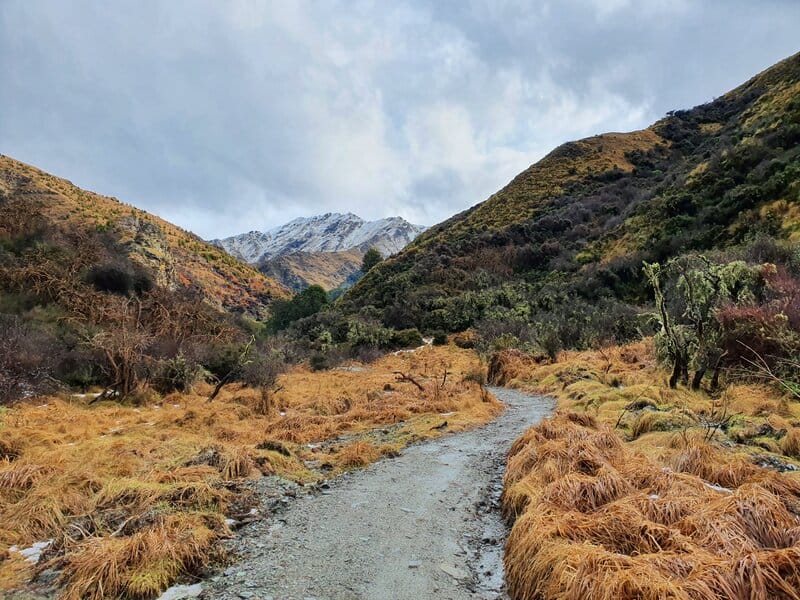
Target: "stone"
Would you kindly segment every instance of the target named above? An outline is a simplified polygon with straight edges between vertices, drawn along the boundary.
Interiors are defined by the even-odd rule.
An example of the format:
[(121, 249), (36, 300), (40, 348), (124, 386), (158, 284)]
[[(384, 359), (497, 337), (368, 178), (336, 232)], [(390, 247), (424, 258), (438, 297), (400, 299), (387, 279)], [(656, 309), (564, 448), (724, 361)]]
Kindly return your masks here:
[(449, 564), (443, 563), (438, 566), (442, 571), (446, 573), (452, 577), (460, 580), (465, 579), (469, 576), (467, 572), (459, 568)]
[(198, 584), (192, 585), (179, 585), (173, 586), (164, 591), (158, 599), (159, 600), (181, 600), (193, 598), (197, 598), (202, 593), (203, 589), (202, 584)]

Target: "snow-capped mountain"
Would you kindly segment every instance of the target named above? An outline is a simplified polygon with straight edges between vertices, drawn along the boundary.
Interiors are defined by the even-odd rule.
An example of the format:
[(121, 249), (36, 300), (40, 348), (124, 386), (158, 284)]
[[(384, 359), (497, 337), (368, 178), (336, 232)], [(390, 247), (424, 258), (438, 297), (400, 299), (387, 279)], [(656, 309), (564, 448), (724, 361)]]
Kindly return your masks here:
[(398, 252), (427, 228), (414, 225), (399, 217), (391, 217), (374, 221), (367, 221), (353, 214), (328, 213), (323, 215), (306, 218), (299, 218), (279, 227), (264, 232), (256, 231), (210, 241), (242, 261), (257, 264), (278, 257), (300, 252), (337, 252), (356, 249), (363, 252), (373, 246), (385, 256)]

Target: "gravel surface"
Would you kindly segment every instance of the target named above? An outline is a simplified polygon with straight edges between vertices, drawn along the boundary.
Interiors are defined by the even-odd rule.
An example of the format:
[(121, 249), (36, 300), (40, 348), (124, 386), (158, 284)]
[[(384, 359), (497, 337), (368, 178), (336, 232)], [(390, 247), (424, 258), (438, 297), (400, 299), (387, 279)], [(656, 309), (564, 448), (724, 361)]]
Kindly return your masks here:
[(342, 476), (314, 494), (300, 496), (278, 515), (243, 527), (231, 545), (240, 559), (223, 572), (203, 582), (202, 598), (270, 600), (401, 599), (426, 599), (503, 598), (502, 546), (507, 532), (497, 509), (505, 455), (513, 440), (524, 430), (552, 412), (553, 402), (545, 397), (531, 396), (512, 390), (492, 388), (492, 392), (509, 406), (507, 411), (486, 426), (408, 447), (399, 458), (381, 460), (365, 469)]

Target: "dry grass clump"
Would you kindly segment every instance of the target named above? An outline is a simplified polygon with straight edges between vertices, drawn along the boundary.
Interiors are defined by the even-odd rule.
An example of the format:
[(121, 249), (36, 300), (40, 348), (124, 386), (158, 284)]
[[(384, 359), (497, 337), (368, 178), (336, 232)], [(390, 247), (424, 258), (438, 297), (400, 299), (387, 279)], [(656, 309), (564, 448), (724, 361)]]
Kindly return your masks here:
[(506, 550), (506, 572), (509, 589), (514, 599), (647, 599), (800, 598), (800, 477), (766, 470), (704, 442), (687, 437), (682, 448), (677, 441), (672, 469), (630, 448), (610, 428), (581, 413), (561, 413), (524, 433), (510, 451), (503, 498), (504, 512), (514, 522)]
[(97, 600), (120, 597), (133, 598), (151, 598), (169, 586), (180, 574), (197, 570), (214, 554), (214, 544), (227, 529), (218, 518), (207, 515), (172, 515), (129, 536), (119, 537), (111, 536), (83, 541), (67, 556), (64, 581), (66, 585), (62, 597), (66, 600)]
[(794, 458), (800, 458), (800, 427), (791, 427), (780, 441), (780, 447), (783, 453)]
[(539, 364), (551, 362), (544, 357), (540, 357), (535, 358), (521, 351), (514, 349), (508, 349), (496, 353), (491, 357), (488, 367), (487, 379), (491, 384), (499, 386), (513, 386), (515, 380), (528, 374), (532, 368)]
[[(559, 399), (559, 408), (584, 411), (612, 426), (628, 441), (634, 440), (638, 449), (656, 458), (669, 459), (671, 441), (675, 433), (710, 434), (715, 440), (745, 444), (753, 454), (765, 451), (785, 455), (781, 460), (800, 458), (795, 452), (798, 439), (790, 430), (800, 425), (800, 404), (773, 387), (763, 384), (735, 382), (727, 386), (722, 393), (713, 395), (684, 388), (670, 389), (666, 384), (668, 375), (656, 361), (652, 341), (647, 339), (624, 346), (616, 346), (590, 351), (560, 353), (557, 361), (547, 364), (528, 361), (528, 367), (514, 371), (513, 385), (534, 392), (552, 394)], [(730, 416), (725, 427), (714, 428), (714, 423), (721, 421)], [(509, 368), (523, 363), (513, 361)]]
[(365, 466), (378, 459), (383, 454), (374, 444), (368, 441), (357, 441), (344, 446), (339, 452), (337, 458), (338, 463), (344, 467), (352, 468)]
[[(69, 397), (38, 399), (0, 413), (0, 590), (15, 586), (30, 573), (30, 566), (8, 548), (53, 539), (46, 558), (62, 569), (66, 598), (152, 597), (178, 578), (195, 572), (213, 556), (215, 541), (228, 533), (224, 518), (242, 504), (243, 490), (236, 481), (261, 473), (278, 474), (299, 482), (309, 482), (367, 463), (414, 440), (484, 423), (503, 409), (499, 402), (484, 395), (480, 386), (463, 377), (481, 366), (475, 354), (452, 347), (431, 348), (388, 356), (370, 365), (316, 373), (298, 369), (281, 377), (282, 391), (274, 396), (276, 409), (267, 415), (258, 412), (259, 391), (236, 384), (227, 385), (213, 402), (206, 401), (209, 390), (199, 387), (196, 394), (171, 394), (159, 402), (133, 407), (104, 402), (91, 405)], [(391, 427), (391, 434), (374, 443), (368, 439), (371, 432)], [(396, 371), (408, 375), (421, 386), (397, 381)], [(325, 463), (332, 471), (314, 472), (306, 464)]]
[(647, 433), (658, 431), (672, 431), (689, 427), (695, 424), (696, 420), (678, 410), (665, 411), (667, 412), (655, 411), (640, 411), (631, 428), (631, 436), (634, 440)]

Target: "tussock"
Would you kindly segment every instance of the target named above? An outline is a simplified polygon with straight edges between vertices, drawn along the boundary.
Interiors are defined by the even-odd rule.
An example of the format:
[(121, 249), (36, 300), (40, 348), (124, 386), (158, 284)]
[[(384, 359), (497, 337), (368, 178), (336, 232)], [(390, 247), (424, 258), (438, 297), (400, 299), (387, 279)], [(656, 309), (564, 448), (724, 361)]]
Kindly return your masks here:
[(671, 469), (629, 448), (606, 426), (574, 413), (561, 413), (526, 432), (514, 445), (509, 456), (503, 499), (504, 512), (514, 522), (505, 553), (506, 575), (511, 596), (516, 599), (722, 600), (728, 598), (799, 599), (800, 571), (800, 477), (758, 468), (744, 458), (692, 439), (676, 450)]
[(225, 532), (224, 525), (202, 515), (172, 516), (130, 536), (89, 539), (79, 544), (75, 552), (71, 553), (66, 562), (64, 600), (97, 600), (120, 597), (139, 598), (150, 598), (164, 589), (182, 573), (193, 570), (201, 565), (212, 555), (214, 542)]
[(800, 428), (796, 427), (792, 427), (780, 441), (780, 447), (783, 453), (796, 458), (800, 458)]
[(345, 446), (339, 451), (337, 459), (339, 463), (346, 468), (359, 467), (369, 464), (381, 456), (381, 451), (370, 442), (366, 441), (357, 441)]
[[(45, 558), (63, 570), (65, 598), (152, 598), (178, 578), (193, 574), (217, 554), (216, 540), (229, 534), (224, 517), (241, 510), (246, 495), (239, 480), (271, 472), (302, 483), (332, 475), (309, 471), (305, 462), (330, 466), (333, 474), (364, 465), (415, 440), (469, 427), (487, 421), (503, 409), (498, 401), (486, 398), (479, 385), (462, 377), (481, 366), (476, 354), (451, 347), (428, 348), (385, 358), (356, 371), (313, 372), (300, 368), (281, 376), (282, 391), (274, 395), (276, 410), (264, 415), (257, 410), (260, 392), (234, 383), (224, 387), (214, 402), (208, 402), (209, 386), (198, 385), (196, 394), (171, 394), (157, 402), (133, 407), (106, 402), (91, 405), (68, 398), (50, 398), (19, 404), (0, 415), (0, 558), (12, 544), (24, 547), (41, 540), (55, 539)], [(30, 565), (12, 552), (9, 559), (0, 561), (0, 593), (31, 575)], [(396, 382), (394, 372), (413, 373), (424, 389)], [(371, 433), (391, 425), (392, 434), (373, 441)], [(441, 413), (448, 413), (446, 430), (434, 428), (442, 423)], [(446, 384), (442, 383), (442, 369), (449, 370)]]

